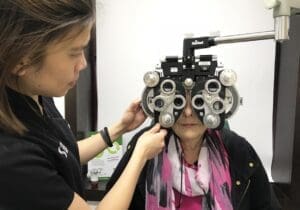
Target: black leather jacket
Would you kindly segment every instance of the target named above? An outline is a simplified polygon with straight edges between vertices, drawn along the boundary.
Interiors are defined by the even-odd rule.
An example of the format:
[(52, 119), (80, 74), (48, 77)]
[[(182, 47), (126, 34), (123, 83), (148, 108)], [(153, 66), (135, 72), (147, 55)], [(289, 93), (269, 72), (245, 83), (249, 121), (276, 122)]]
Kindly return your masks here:
[[(260, 160), (252, 146), (242, 137), (239, 136), (235, 133), (227, 129), (222, 129), (221, 135), (228, 153), (230, 165), (230, 170), (232, 182), (232, 202), (235, 210), (275, 210), (280, 209), (276, 198), (274, 194), (265, 171)], [(112, 187), (123, 171), (132, 153), (138, 138), (147, 128), (145, 128), (135, 135), (128, 145), (127, 150), (110, 179), (107, 185), (107, 191)], [(145, 180), (147, 171), (145, 167), (140, 176), (133, 197), (129, 210), (140, 210), (145, 209)]]

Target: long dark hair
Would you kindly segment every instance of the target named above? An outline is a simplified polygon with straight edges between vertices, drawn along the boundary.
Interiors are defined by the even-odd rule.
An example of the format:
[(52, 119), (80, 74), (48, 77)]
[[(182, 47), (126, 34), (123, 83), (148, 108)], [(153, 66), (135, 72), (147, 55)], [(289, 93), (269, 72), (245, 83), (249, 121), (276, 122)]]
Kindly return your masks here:
[(79, 33), (85, 28), (87, 24), (94, 22), (95, 18), (95, 0), (0, 0), (0, 129), (8, 133), (21, 135), (26, 131), (26, 127), (18, 120), (11, 110), (6, 93), (6, 86), (15, 77), (12, 72), (25, 56), (29, 57), (29, 66), (36, 65), (41, 65), (45, 56), (46, 49), (50, 43), (62, 40), (66, 37), (70, 38), (70, 33), (77, 30), (74, 36)]

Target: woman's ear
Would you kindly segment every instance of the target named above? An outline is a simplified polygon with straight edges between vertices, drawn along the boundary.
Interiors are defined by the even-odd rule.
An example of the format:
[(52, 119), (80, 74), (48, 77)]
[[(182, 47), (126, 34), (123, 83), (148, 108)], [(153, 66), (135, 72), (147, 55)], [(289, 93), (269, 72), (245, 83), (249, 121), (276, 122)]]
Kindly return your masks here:
[(22, 60), (20, 63), (16, 65), (12, 72), (15, 76), (22, 76), (26, 74), (28, 66), (29, 65), (24, 62)]

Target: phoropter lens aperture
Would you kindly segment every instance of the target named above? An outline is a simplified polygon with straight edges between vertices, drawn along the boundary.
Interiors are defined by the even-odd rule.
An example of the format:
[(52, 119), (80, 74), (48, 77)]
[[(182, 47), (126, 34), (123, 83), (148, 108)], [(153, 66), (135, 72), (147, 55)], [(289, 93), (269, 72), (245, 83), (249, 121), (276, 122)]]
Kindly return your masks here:
[(164, 102), (161, 98), (158, 98), (157, 101), (156, 99), (154, 103), (155, 107), (159, 108), (159, 109), (163, 107), (165, 103)]

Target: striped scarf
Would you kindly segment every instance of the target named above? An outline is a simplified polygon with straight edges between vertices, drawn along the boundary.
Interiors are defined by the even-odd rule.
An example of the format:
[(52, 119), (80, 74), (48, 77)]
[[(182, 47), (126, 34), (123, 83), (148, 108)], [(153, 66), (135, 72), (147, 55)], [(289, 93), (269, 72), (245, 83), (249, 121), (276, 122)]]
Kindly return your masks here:
[(146, 186), (146, 210), (176, 210), (175, 198), (173, 189), (175, 189), (182, 194), (189, 197), (202, 196), (202, 210), (231, 210), (233, 209), (231, 201), (231, 180), (229, 168), (228, 156), (218, 131), (209, 131), (205, 133), (205, 135), (197, 163), (197, 171), (183, 164), (183, 154), (178, 137), (171, 135), (164, 151), (151, 161), (148, 166)]

